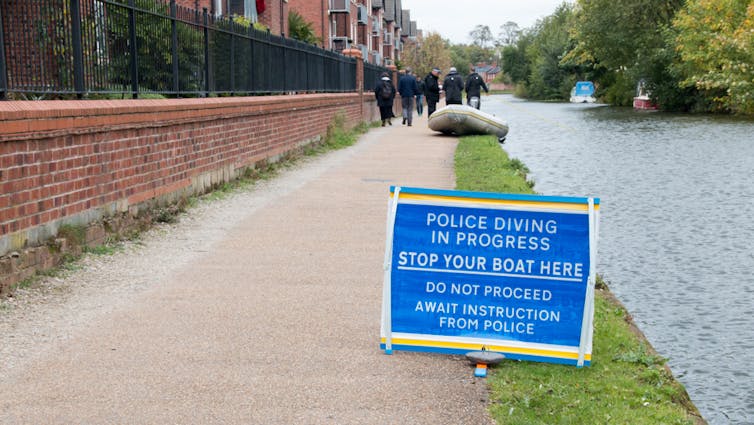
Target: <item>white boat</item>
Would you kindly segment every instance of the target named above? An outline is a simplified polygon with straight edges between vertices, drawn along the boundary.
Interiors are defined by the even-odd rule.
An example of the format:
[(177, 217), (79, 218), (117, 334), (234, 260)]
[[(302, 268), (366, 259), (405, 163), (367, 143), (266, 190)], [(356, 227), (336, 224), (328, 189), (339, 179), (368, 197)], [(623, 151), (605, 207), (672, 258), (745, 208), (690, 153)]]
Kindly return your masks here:
[(594, 84), (590, 81), (580, 81), (575, 84), (571, 91), (570, 98), (570, 103), (592, 103), (596, 102), (596, 98), (594, 96), (595, 89)]
[(452, 134), (460, 136), (486, 134), (495, 135), (500, 143), (504, 142), (509, 129), (507, 123), (503, 120), (495, 116), (465, 105), (449, 105), (435, 111), (429, 118), (429, 128), (435, 131), (441, 132), (445, 134)]

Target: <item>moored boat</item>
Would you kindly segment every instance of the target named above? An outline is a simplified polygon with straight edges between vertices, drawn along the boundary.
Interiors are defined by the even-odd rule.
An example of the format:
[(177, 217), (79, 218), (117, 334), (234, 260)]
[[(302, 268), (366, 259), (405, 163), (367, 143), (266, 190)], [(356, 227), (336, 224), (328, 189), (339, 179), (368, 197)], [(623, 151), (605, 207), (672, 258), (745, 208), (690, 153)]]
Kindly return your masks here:
[(595, 89), (594, 84), (590, 81), (578, 81), (572, 89), (570, 96), (570, 103), (592, 103), (596, 102), (596, 98), (594, 97)]
[(507, 123), (503, 120), (495, 116), (465, 105), (449, 105), (435, 111), (429, 118), (429, 125), (430, 129), (447, 134), (452, 134), (460, 136), (465, 135), (486, 134), (495, 135), (500, 143), (503, 143), (507, 135), (509, 129)]
[(640, 80), (637, 85), (636, 95), (633, 99), (633, 108), (637, 110), (646, 110), (650, 111), (659, 110), (658, 105), (651, 100), (649, 91), (646, 88), (644, 80)]

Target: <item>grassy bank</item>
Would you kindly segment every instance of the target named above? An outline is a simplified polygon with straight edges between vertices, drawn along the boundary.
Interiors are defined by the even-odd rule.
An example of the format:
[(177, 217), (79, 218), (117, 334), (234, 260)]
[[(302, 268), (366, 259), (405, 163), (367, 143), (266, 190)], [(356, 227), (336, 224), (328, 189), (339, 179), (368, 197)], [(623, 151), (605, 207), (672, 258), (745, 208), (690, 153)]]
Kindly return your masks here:
[[(614, 299), (604, 283), (598, 279), (595, 303), (594, 341), (591, 366), (579, 369), (572, 366), (512, 361), (503, 363), (494, 368), (488, 381), (491, 388), (491, 413), (498, 423), (527, 425), (540, 424), (694, 424), (703, 423), (684, 389), (674, 378), (665, 364), (666, 360), (658, 356), (632, 323), (630, 316), (618, 301)], [(526, 178), (527, 169), (520, 161), (510, 159), (492, 136), (463, 137), (456, 150), (455, 163), (458, 190), (517, 193), (534, 193), (533, 186)]]

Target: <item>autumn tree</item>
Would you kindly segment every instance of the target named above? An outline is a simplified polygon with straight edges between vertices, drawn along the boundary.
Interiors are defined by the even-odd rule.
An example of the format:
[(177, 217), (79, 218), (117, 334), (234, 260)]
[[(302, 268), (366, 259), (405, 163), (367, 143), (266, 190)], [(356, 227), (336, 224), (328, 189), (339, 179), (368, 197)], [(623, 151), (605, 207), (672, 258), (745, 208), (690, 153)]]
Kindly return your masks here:
[(754, 114), (754, 2), (743, 0), (689, 0), (685, 7), (679, 12), (672, 25), (676, 31), (676, 48), (682, 60), (678, 67), (684, 78), (681, 82), (682, 86), (695, 88), (705, 93), (716, 110)]
[(423, 76), (429, 73), (433, 67), (437, 67), (445, 71), (451, 66), (449, 43), (445, 40), (436, 32), (430, 32), (417, 43), (409, 43), (402, 54), (402, 61), (403, 65), (411, 67), (414, 71), (416, 75)]

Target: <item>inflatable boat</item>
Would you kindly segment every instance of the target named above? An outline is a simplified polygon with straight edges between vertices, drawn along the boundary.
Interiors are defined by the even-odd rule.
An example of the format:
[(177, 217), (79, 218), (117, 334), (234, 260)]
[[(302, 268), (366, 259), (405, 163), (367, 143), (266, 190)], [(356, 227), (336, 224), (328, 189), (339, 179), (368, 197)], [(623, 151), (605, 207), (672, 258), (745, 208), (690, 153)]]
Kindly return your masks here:
[(452, 134), (460, 136), (465, 135), (471, 135), (486, 134), (495, 135), (500, 143), (504, 142), (509, 129), (507, 123), (495, 116), (465, 105), (449, 105), (435, 111), (429, 118), (429, 125), (430, 129), (447, 134)]

